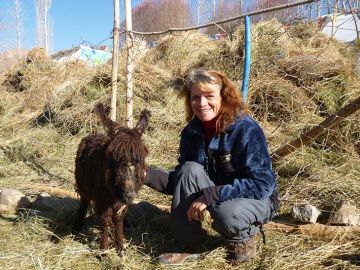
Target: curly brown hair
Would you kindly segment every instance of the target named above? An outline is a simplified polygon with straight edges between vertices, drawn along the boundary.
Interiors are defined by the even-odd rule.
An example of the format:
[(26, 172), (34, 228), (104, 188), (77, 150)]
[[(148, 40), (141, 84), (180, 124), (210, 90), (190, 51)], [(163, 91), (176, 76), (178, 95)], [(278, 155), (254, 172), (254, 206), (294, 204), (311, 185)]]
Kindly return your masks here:
[(196, 84), (213, 84), (217, 85), (221, 88), (220, 92), (222, 99), (221, 103), (221, 107), (216, 125), (217, 129), (217, 133), (224, 132), (229, 125), (235, 121), (236, 117), (240, 112), (246, 114), (246, 108), (241, 96), (240, 92), (226, 75), (220, 71), (212, 70), (195, 69), (190, 72), (188, 76), (185, 84), (181, 92), (181, 96), (185, 96), (185, 101), (186, 119), (188, 122), (192, 120), (194, 116), (193, 111), (191, 107), (191, 87)]

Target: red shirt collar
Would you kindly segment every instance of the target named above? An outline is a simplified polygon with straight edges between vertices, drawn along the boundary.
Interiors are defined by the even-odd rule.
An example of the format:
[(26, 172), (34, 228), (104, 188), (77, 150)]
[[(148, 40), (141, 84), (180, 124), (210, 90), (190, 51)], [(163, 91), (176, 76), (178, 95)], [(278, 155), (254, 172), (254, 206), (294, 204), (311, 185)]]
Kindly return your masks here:
[(215, 117), (215, 118), (209, 121), (201, 121), (204, 133), (204, 137), (206, 145), (208, 145), (211, 139), (215, 136), (216, 132), (216, 125), (218, 118), (219, 117)]

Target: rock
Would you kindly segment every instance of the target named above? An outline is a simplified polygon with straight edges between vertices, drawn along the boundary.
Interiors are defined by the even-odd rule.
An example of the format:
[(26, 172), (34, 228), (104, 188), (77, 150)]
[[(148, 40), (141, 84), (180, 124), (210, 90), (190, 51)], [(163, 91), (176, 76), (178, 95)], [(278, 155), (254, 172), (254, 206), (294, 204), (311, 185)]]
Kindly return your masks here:
[(15, 214), (19, 209), (28, 208), (29, 208), (31, 204), (29, 200), (23, 193), (18, 190), (14, 189), (3, 189), (1, 193), (0, 194), (0, 214)]
[(42, 193), (38, 195), (33, 203), (32, 208), (37, 210), (44, 211), (74, 211), (78, 206), (78, 201), (74, 199), (68, 197), (60, 198), (49, 195), (51, 194), (46, 193)]
[(315, 206), (307, 204), (308, 205), (302, 205), (293, 207), (292, 212), (292, 216), (296, 221), (308, 223), (316, 223), (318, 217), (321, 213), (322, 212), (315, 207)]
[(7, 214), (11, 211), (9, 211), (9, 207), (8, 206), (4, 204), (0, 204), (0, 214)]
[(337, 225), (345, 225), (356, 226), (360, 225), (360, 211), (356, 206), (352, 205), (348, 202), (344, 202), (334, 209), (330, 217), (329, 222), (330, 224)]

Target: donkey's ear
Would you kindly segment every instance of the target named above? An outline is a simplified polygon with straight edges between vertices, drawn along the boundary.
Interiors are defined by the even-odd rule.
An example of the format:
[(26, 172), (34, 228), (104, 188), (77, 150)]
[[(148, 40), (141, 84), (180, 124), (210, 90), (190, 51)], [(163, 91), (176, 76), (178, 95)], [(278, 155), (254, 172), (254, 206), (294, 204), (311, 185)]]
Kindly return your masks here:
[(140, 136), (144, 133), (145, 129), (147, 128), (149, 123), (149, 119), (151, 115), (151, 112), (149, 110), (145, 109), (140, 113), (140, 117), (138, 122), (134, 129), (134, 130), (138, 132)]
[(94, 110), (94, 111), (98, 116), (99, 114), (99, 118), (101, 115), (105, 115), (106, 114), (104, 105), (100, 102), (96, 104)]
[(97, 103), (94, 109), (94, 111), (100, 119), (103, 126), (107, 129), (108, 133), (109, 136), (113, 136), (115, 133), (115, 129), (120, 125), (116, 122), (111, 120), (109, 116), (108, 116), (105, 108), (103, 104), (101, 103)]
[(107, 118), (109, 118), (106, 111), (105, 106), (100, 102), (96, 104), (94, 109), (93, 112), (99, 117), (103, 124), (105, 123)]

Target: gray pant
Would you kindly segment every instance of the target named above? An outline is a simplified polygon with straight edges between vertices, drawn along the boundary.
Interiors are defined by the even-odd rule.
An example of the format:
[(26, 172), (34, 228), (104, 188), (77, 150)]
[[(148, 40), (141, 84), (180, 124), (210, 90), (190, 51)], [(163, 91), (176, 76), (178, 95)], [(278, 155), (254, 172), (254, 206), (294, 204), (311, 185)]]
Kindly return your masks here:
[[(185, 243), (190, 243), (198, 241), (205, 234), (201, 227), (201, 223), (197, 221), (188, 222), (187, 211), (192, 202), (201, 195), (201, 190), (207, 187), (216, 185), (208, 176), (203, 167), (199, 164), (195, 162), (186, 162), (176, 171), (173, 184), (174, 191), (172, 205), (172, 228), (175, 238)], [(259, 200), (243, 198), (237, 198), (214, 205), (207, 208), (213, 218), (213, 222), (212, 226), (215, 230), (229, 241), (234, 242), (239, 242), (248, 239), (259, 231), (258, 224), (267, 222), (271, 219), (272, 211), (272, 202), (267, 198)]]

